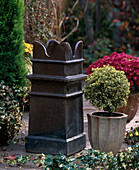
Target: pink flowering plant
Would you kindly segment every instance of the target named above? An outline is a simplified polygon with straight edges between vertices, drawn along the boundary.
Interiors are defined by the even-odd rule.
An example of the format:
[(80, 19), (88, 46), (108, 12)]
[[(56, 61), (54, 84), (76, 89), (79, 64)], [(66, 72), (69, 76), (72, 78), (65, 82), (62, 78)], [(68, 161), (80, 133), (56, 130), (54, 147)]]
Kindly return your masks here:
[(131, 93), (138, 93), (139, 91), (139, 57), (134, 57), (131, 55), (125, 54), (124, 52), (122, 53), (118, 53), (114, 52), (109, 56), (105, 56), (101, 59), (98, 60), (90, 65), (86, 70), (86, 74), (88, 75), (92, 73), (92, 68), (103, 67), (104, 65), (108, 65), (112, 66), (117, 70), (124, 71), (127, 78), (130, 83), (130, 89)]

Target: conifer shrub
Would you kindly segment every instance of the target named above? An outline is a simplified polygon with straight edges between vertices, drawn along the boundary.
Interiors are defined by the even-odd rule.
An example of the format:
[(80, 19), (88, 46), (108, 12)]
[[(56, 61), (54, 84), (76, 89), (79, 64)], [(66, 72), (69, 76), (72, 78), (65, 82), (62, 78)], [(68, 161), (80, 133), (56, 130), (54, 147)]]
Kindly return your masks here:
[(0, 80), (4, 80), (4, 82), (8, 85), (12, 86), (14, 84), (21, 85), (19, 86), (24, 86), (26, 82), (26, 77), (25, 79), (26, 74), (24, 62), (23, 57), (24, 48), (23, 44), (24, 34), (23, 26), (24, 20), (24, 0), (14, 0), (10, 1), (0, 0), (0, 8), (1, 6), (0, 15)]

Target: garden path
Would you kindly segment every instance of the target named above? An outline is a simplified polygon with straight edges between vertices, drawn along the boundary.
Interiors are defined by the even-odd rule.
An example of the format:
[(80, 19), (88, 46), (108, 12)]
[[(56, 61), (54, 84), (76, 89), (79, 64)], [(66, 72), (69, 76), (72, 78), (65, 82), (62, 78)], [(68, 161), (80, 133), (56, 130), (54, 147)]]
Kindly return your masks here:
[[(12, 155), (16, 155), (20, 154), (25, 155), (29, 154), (25, 151), (25, 146), (24, 148), (25, 143), (21, 141), (19, 143), (15, 145), (16, 144), (10, 144), (10, 145), (5, 147), (4, 150), (0, 147), (0, 160), (5, 154)], [(84, 150), (91, 148), (88, 138), (88, 132), (87, 117), (87, 113), (90, 113), (94, 111), (96, 111), (99, 109), (96, 109), (84, 99), (83, 101), (84, 107), (83, 105), (84, 111), (84, 131), (85, 131), (87, 135), (86, 140), (86, 148)], [(12, 170), (20, 170), (18, 169), (27, 170), (35, 170), (38, 168), (31, 162), (28, 163), (21, 167), (10, 167), (5, 164), (1, 164), (0, 162), (0, 170), (5, 170), (3, 169)], [(23, 136), (27, 135), (28, 131), (28, 124), (29, 114), (28, 112), (24, 112), (23, 117), (23, 126), (18, 136), (20, 138)], [(136, 115), (132, 121), (126, 125), (126, 130), (130, 130), (131, 127), (135, 128), (133, 127), (139, 126), (139, 122), (137, 123), (134, 122), (139, 121), (139, 109), (138, 107), (138, 111)], [(124, 142), (121, 148), (122, 150), (127, 146)], [(23, 132), (25, 132), (25, 135), (22, 135), (22, 131)], [(30, 154), (34, 156), (35, 158), (35, 154)]]

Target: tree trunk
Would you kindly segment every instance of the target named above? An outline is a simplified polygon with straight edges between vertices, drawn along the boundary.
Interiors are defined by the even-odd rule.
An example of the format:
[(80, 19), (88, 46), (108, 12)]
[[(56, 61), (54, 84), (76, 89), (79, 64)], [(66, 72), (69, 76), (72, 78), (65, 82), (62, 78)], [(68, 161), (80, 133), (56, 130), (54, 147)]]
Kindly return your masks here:
[(83, 10), (84, 10), (84, 19), (85, 29), (88, 41), (88, 44), (91, 44), (92, 43), (94, 38), (92, 37), (94, 37), (93, 28), (93, 23), (92, 25), (93, 21), (92, 18), (90, 20), (89, 11), (89, 0), (87, 0), (87, 3), (86, 0), (80, 0), (81, 5)]
[(96, 0), (96, 21), (95, 34), (95, 39), (97, 39), (99, 26), (99, 12), (100, 0)]

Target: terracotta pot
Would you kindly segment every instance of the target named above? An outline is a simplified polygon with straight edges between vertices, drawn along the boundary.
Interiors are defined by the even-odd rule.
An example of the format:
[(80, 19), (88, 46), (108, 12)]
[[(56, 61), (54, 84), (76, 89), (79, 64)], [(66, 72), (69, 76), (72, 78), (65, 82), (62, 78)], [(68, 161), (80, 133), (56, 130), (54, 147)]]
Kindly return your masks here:
[(128, 116), (122, 113), (114, 113), (112, 116), (108, 115), (108, 112), (95, 112), (91, 114), (87, 114), (88, 120), (88, 134), (90, 143), (93, 149), (97, 149), (101, 151), (102, 152), (107, 152), (105, 153), (112, 151), (114, 155), (115, 154), (119, 151), (123, 142), (125, 132), (127, 117)]
[(135, 94), (130, 94), (127, 102), (127, 106), (120, 108), (119, 108), (115, 111), (119, 112), (124, 113), (128, 115), (127, 120), (127, 122), (130, 122), (135, 116), (138, 109), (139, 103), (139, 93)]

